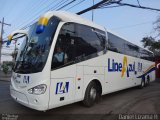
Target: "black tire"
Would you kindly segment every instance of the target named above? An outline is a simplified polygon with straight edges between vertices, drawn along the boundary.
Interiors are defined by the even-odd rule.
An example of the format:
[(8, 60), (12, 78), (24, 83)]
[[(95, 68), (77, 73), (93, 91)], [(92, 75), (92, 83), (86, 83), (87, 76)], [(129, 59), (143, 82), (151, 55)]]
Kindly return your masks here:
[(143, 79), (142, 78), (141, 83), (139, 87), (141, 90), (145, 85), (145, 79)]
[(86, 90), (85, 95), (83, 102), (84, 105), (88, 107), (90, 107), (94, 105), (96, 101), (100, 98), (101, 95), (99, 91), (98, 93), (99, 90), (98, 87), (95, 82), (91, 82), (91, 84), (90, 82)]
[(147, 76), (146, 85), (147, 87), (150, 83), (150, 76)]

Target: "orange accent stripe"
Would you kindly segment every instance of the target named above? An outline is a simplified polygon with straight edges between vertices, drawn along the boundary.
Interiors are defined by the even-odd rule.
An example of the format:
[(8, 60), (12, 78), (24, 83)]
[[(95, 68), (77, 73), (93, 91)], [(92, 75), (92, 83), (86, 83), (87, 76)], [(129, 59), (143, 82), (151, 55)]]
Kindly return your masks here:
[(11, 33), (8, 37), (9, 40), (12, 40), (13, 35)]
[(155, 64), (151, 65), (144, 73), (145, 73), (151, 69), (151, 68), (155, 67)]
[(127, 58), (125, 55), (123, 59), (123, 64), (122, 68), (121, 77), (123, 77), (125, 72), (126, 72), (126, 67), (128, 63)]
[(44, 17), (41, 17), (38, 22), (38, 25), (47, 25), (48, 21), (48, 18)]

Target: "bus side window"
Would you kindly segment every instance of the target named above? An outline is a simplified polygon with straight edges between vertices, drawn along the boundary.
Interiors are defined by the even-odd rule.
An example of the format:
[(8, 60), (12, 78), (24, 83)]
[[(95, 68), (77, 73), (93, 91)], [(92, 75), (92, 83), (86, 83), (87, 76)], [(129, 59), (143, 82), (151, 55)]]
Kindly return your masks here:
[(85, 25), (77, 24), (76, 28), (77, 32), (77, 36), (78, 34), (76, 41), (76, 58), (77, 62), (83, 61), (98, 56), (98, 53), (104, 50), (105, 50), (105, 43), (106, 41), (105, 32)]
[(120, 53), (124, 54), (125, 50), (125, 41), (119, 37), (112, 34), (113, 33), (108, 32), (108, 42), (109, 46), (108, 44), (108, 49), (114, 52)]
[(154, 58), (154, 54), (144, 49), (140, 48), (140, 58), (143, 59), (151, 61), (155, 61)]
[(139, 57), (139, 47), (127, 41), (126, 40), (125, 49), (125, 54), (128, 55), (135, 57)]
[(72, 64), (73, 64), (75, 56), (74, 58), (74, 52), (75, 47), (74, 43), (75, 39), (75, 25), (72, 23), (67, 23), (63, 25), (58, 36), (58, 37), (55, 48), (52, 59), (52, 63), (51, 68), (52, 70), (55, 69), (65, 66)]

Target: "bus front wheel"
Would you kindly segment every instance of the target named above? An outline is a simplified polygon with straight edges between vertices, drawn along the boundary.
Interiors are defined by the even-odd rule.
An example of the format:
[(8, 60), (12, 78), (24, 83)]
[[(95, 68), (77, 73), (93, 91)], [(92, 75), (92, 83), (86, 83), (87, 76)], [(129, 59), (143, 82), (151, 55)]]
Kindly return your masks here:
[(95, 82), (91, 82), (91, 84), (90, 82), (86, 90), (85, 95), (83, 102), (83, 104), (88, 107), (89, 107), (93, 106), (97, 99), (98, 100), (100, 96), (100, 93), (98, 91), (98, 87)]

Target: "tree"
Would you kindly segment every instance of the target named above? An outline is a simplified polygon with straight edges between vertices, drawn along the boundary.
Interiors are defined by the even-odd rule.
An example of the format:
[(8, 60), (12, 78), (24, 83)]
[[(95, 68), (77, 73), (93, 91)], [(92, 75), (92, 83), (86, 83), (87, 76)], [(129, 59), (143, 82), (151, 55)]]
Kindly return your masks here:
[[(154, 23), (154, 29), (157, 34), (156, 37), (153, 38), (152, 36), (146, 37), (144, 37), (141, 41), (143, 44), (144, 48), (146, 48), (153, 52), (156, 56), (160, 56), (160, 39), (158, 39), (160, 36), (160, 15)], [(159, 40), (156, 40), (157, 39)]]
[(4, 73), (7, 74), (9, 73), (7, 72), (11, 72), (9, 71), (13, 68), (14, 64), (12, 61), (3, 61), (2, 68)]
[(153, 52), (156, 56), (159, 56), (160, 54), (160, 40), (156, 41), (153, 37), (149, 36), (151, 37), (144, 37), (141, 41), (143, 44), (144, 48), (146, 48)]
[(5, 62), (2, 66), (3, 70), (4, 73), (7, 74), (9, 69), (9, 68)]

